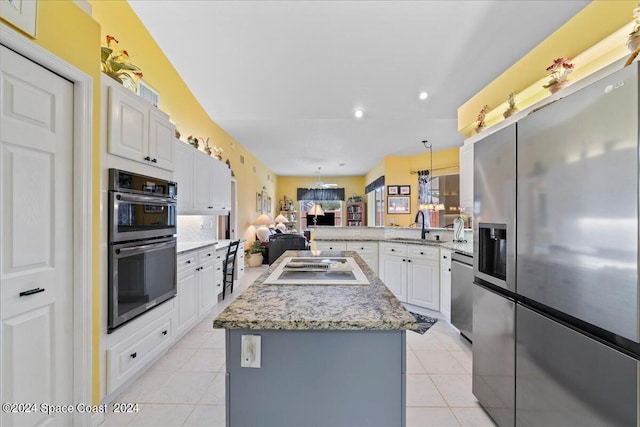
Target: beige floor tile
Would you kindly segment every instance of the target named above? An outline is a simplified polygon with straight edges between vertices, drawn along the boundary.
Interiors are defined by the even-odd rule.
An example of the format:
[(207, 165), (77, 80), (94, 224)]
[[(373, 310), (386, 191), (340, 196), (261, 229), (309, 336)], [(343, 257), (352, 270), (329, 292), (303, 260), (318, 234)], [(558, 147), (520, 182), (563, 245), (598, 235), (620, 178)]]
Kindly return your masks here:
[(194, 405), (161, 405), (152, 404), (148, 405), (145, 405), (128, 426), (137, 427), (177, 427), (182, 426), (194, 409)]
[(416, 355), (413, 350), (408, 349), (406, 353), (406, 374), (425, 374), (426, 372), (423, 366), (419, 361)]
[(113, 412), (113, 404), (107, 404), (107, 411), (105, 415), (105, 421), (99, 427), (118, 427), (127, 426), (136, 416), (142, 409), (144, 405), (142, 404), (138, 404), (136, 412)]
[(160, 371), (166, 375), (166, 371), (174, 371), (179, 370), (196, 351), (196, 349), (186, 348), (180, 348), (172, 347), (169, 351), (150, 368), (150, 371)]
[(464, 427), (493, 427), (496, 425), (487, 413), (481, 408), (451, 408), (454, 414), (460, 423)]
[(453, 357), (453, 355), (448, 350), (415, 350), (415, 354), (427, 373), (441, 374), (465, 374), (469, 372)]
[(449, 407), (479, 407), (477, 400), (472, 393), (472, 376), (469, 374), (429, 374), (437, 388), (446, 401)]
[(449, 408), (428, 408), (408, 407), (406, 411), (406, 416), (407, 420), (406, 427), (459, 427), (460, 425), (456, 418)]
[(226, 373), (218, 373), (198, 403), (206, 405), (225, 405), (226, 401), (225, 400), (226, 394), (225, 389), (226, 377)]
[(424, 334), (418, 334), (414, 332), (408, 331), (406, 335), (406, 339), (407, 343), (412, 350), (444, 350), (445, 348), (435, 336), (428, 331)]
[(472, 373), (472, 353), (468, 351), (450, 351), (451, 355), (463, 366), (468, 373)]
[(183, 426), (186, 427), (225, 427), (225, 406), (219, 406), (197, 405)]
[(175, 372), (165, 384), (154, 391), (150, 397), (151, 403), (184, 404), (194, 404), (200, 401), (202, 397), (213, 381), (215, 376), (215, 373), (193, 372)]
[(447, 406), (443, 398), (428, 375), (407, 374), (406, 379), (406, 384), (407, 406), (430, 407), (442, 407)]
[(211, 332), (208, 332), (208, 336), (203, 342), (199, 348), (210, 348), (225, 349), (225, 331), (220, 329), (216, 329)]
[(195, 351), (195, 352), (187, 361), (181, 370), (187, 372), (225, 372), (225, 363), (226, 357), (224, 349), (216, 349), (202, 348)]
[(447, 333), (442, 333), (434, 331), (434, 336), (442, 345), (446, 349), (452, 351), (471, 351), (471, 345), (466, 339), (459, 335), (454, 335)]
[(185, 336), (176, 343), (173, 348), (200, 348), (201, 344), (208, 338), (210, 332), (191, 330), (193, 331), (188, 332)]
[(146, 372), (134, 382), (124, 391), (114, 399), (114, 402), (143, 403), (150, 403), (150, 397), (153, 392), (160, 387), (162, 387), (169, 379), (169, 375), (165, 372), (150, 369)]

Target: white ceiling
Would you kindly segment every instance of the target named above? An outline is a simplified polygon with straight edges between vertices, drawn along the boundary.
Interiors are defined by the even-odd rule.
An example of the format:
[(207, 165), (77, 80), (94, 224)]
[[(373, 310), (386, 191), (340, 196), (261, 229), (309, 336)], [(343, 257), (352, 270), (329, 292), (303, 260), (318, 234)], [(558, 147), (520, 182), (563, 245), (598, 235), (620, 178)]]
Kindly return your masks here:
[[(128, 0), (132, 7), (211, 118), (279, 176), (313, 175), (322, 166), (322, 176), (364, 175), (387, 155), (410, 155), (426, 152), (421, 140), (429, 139), (434, 151), (462, 145), (463, 138), (457, 133), (457, 108), (523, 56), (589, 3), (585, 0), (403, 1), (203, 1)], [(420, 102), (418, 95), (421, 90), (429, 91), (429, 99)], [(362, 119), (355, 119), (354, 111), (359, 106), (365, 113)]]

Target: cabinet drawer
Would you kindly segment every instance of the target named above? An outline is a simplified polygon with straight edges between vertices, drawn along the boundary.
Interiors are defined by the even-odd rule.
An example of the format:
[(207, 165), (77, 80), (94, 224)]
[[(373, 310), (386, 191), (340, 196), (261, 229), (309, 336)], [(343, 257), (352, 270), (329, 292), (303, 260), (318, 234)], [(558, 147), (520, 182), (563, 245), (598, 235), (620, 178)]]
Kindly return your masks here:
[(317, 250), (334, 251), (343, 251), (347, 250), (347, 246), (346, 242), (336, 242), (323, 241), (319, 242), (316, 242), (316, 248)]
[(198, 261), (200, 264), (207, 261), (215, 259), (215, 246), (211, 245), (199, 250), (198, 251)]
[(347, 242), (346, 246), (346, 250), (353, 251), (363, 254), (376, 254), (377, 256), (378, 250), (378, 244), (375, 242)]
[(438, 260), (439, 248), (426, 246), (412, 245), (407, 245), (407, 256), (413, 258), (423, 259), (430, 260)]
[(195, 268), (197, 263), (197, 251), (192, 251), (190, 252), (184, 253), (177, 256), (177, 271), (180, 272), (191, 268)]
[(441, 249), (440, 252), (440, 262), (445, 265), (450, 266), (451, 264), (451, 257), (452, 251), (445, 249)]
[(216, 261), (218, 261), (223, 262), (226, 256), (227, 249), (226, 247), (224, 248), (216, 249), (214, 255)]
[(403, 244), (389, 243), (381, 243), (380, 246), (380, 255), (385, 255), (406, 256), (407, 254), (407, 245)]
[(111, 393), (115, 390), (156, 357), (172, 343), (173, 337), (173, 331), (170, 317), (163, 317), (124, 342), (106, 351), (107, 375), (107, 393)]

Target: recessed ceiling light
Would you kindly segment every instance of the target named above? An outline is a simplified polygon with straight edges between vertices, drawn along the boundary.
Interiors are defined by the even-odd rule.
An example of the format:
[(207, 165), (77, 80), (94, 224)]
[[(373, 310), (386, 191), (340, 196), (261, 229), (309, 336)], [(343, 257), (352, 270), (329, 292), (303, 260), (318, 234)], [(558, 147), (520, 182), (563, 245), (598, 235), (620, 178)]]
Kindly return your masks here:
[(355, 114), (356, 119), (357, 118), (362, 118), (364, 114), (363, 110), (361, 109), (356, 109), (354, 114)]
[(421, 91), (419, 94), (419, 98), (420, 100), (424, 100), (428, 98), (428, 93), (425, 91)]
[(339, 164), (340, 168), (341, 167), (345, 166), (346, 163), (342, 162), (340, 163)]

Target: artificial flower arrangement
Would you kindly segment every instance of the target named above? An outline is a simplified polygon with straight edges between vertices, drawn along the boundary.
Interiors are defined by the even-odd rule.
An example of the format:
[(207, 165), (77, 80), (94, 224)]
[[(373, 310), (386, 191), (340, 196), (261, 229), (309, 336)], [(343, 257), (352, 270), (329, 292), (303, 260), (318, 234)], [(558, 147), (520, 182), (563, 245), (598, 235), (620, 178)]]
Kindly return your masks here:
[(135, 92), (137, 85), (137, 79), (144, 77), (139, 67), (129, 62), (129, 55), (127, 51), (123, 49), (119, 49), (116, 45), (119, 43), (117, 39), (110, 35), (106, 35), (106, 45), (101, 46), (101, 71), (131, 90)]
[(485, 120), (486, 115), (488, 111), (489, 106), (488, 105), (484, 105), (478, 114), (477, 119), (477, 125), (475, 129), (477, 133), (478, 132), (482, 131), (486, 125)]
[(510, 117), (513, 114), (518, 111), (517, 107), (516, 106), (515, 96), (515, 92), (511, 92), (508, 96), (507, 101), (508, 105), (508, 109), (503, 113), (503, 117), (506, 118)]
[(190, 135), (187, 138), (187, 143), (191, 145), (195, 148), (198, 149), (199, 145), (199, 141), (197, 137), (194, 137)]
[(570, 62), (569, 58), (565, 57), (559, 57), (561, 58), (556, 58), (550, 66), (545, 69), (549, 73), (549, 77), (551, 78), (547, 84), (542, 87), (549, 89), (553, 93), (559, 90), (568, 83), (568, 75), (574, 70), (574, 64)]
[(628, 36), (628, 40), (627, 44), (629, 51), (633, 52), (639, 48), (640, 48), (640, 0), (637, 7), (633, 11), (634, 21), (635, 25), (632, 31)]

